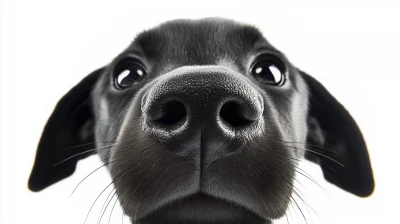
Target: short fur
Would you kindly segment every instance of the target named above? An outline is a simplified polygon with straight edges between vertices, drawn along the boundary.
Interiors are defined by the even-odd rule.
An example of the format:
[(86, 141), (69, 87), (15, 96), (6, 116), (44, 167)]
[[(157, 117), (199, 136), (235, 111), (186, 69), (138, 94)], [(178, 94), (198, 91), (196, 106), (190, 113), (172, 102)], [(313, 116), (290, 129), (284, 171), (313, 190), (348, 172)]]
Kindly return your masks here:
[[(299, 159), (306, 158), (320, 165), (327, 180), (345, 190), (361, 197), (369, 196), (375, 187), (367, 149), (362, 135), (355, 121), (342, 105), (315, 79), (293, 66), (283, 54), (269, 43), (256, 28), (228, 20), (212, 19), (171, 21), (139, 34), (129, 46), (109, 64), (91, 73), (65, 95), (58, 103), (47, 123), (40, 140), (34, 166), (29, 181), (29, 188), (33, 191), (39, 191), (71, 175), (80, 159), (97, 153), (109, 170), (125, 213), (136, 223), (266, 223), (285, 214), (292, 192), (295, 169)], [(280, 59), (285, 66), (286, 82), (280, 87), (267, 85), (260, 82), (250, 74), (250, 67), (260, 54), (271, 54)], [(115, 88), (115, 66), (127, 57), (133, 57), (145, 64), (148, 74), (131, 88), (120, 90)], [(165, 104), (170, 99), (179, 100), (186, 108), (185, 124), (176, 123), (179, 127), (156, 123)], [(218, 112), (225, 103), (232, 100), (240, 104), (237, 109), (233, 109), (228, 113), (241, 113), (249, 122), (244, 126), (228, 124), (220, 119)]]

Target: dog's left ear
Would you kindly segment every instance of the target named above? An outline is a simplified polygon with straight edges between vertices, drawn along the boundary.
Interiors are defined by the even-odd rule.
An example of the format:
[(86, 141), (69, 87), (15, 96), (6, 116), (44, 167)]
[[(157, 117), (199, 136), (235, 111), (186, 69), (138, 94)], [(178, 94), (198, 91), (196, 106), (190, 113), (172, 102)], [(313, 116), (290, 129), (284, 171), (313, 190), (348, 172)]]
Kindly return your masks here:
[(93, 72), (86, 77), (74, 87), (59, 101), (47, 122), (44, 129), (39, 143), (33, 168), (28, 183), (28, 188), (33, 191), (37, 192), (71, 175), (75, 170), (77, 161), (94, 153), (88, 150), (94, 147), (93, 119), (91, 93), (93, 88), (99, 77), (105, 69), (104, 67)]
[(306, 154), (306, 158), (319, 164), (323, 171), (325, 179), (346, 191), (362, 197), (370, 196), (374, 189), (374, 180), (369, 157), (366, 145), (360, 130), (353, 118), (345, 108), (315, 79), (302, 71), (299, 71), (308, 86), (309, 94), (308, 128), (307, 145), (309, 150)]

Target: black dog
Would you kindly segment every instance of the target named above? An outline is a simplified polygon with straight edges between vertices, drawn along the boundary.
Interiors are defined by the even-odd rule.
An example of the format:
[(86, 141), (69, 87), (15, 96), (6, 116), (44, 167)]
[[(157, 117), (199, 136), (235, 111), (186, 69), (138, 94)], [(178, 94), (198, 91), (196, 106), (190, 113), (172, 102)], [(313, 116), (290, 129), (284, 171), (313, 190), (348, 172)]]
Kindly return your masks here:
[(40, 141), (33, 170), (29, 182), (29, 188), (33, 191), (39, 191), (72, 174), (79, 160), (95, 153), (99, 155), (111, 174), (119, 200), (126, 214), (136, 223), (266, 223), (285, 214), (293, 189), (293, 182), (299, 160), (304, 157), (318, 163), (328, 181), (349, 192), (362, 197), (370, 195), (375, 187), (367, 149), (361, 133), (354, 120), (341, 104), (316, 80), (293, 66), (282, 53), (269, 44), (256, 28), (221, 19), (205, 19), (201, 20), (179, 20), (165, 23), (138, 36), (132, 44), (109, 64), (91, 73), (61, 99), (48, 121)]

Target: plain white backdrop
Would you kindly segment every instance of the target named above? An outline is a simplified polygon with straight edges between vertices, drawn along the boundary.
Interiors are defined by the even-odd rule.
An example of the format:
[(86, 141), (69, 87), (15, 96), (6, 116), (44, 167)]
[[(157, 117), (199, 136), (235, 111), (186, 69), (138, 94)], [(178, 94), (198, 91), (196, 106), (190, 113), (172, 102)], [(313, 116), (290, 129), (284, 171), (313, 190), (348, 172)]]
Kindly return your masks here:
[[(299, 200), (308, 223), (395, 223), (398, 219), (400, 179), (399, 173), (400, 105), (400, 7), (396, 2), (376, 1), (323, 2), (319, 1), (230, 1), (198, 1), (192, 4), (185, 1), (134, 1), (114, 3), (101, 1), (71, 2), (7, 0), (2, 2), (0, 9), (0, 187), (0, 223), (8, 224), (37, 223), (43, 224), (62, 223), (83, 223), (86, 215), (97, 196), (111, 180), (105, 170), (100, 170), (83, 183), (74, 195), (70, 197), (71, 192), (80, 180), (101, 164), (96, 155), (79, 163), (77, 171), (73, 176), (39, 193), (32, 193), (27, 188), (27, 181), (34, 159), (36, 147), (44, 124), (58, 100), (88, 73), (107, 63), (130, 43), (138, 32), (152, 27), (163, 21), (179, 18), (225, 17), (257, 26), (272, 44), (285, 53), (291, 62), (320, 80), (336, 98), (340, 100), (351, 113), (359, 124), (368, 145), (376, 182), (376, 190), (370, 198), (359, 198), (347, 193), (324, 181), (320, 168), (308, 162), (302, 164), (304, 170), (310, 174), (321, 187), (306, 179), (300, 179), (304, 186), (299, 186), (309, 206)], [(88, 219), (89, 224), (95, 223), (109, 191), (100, 197)], [(305, 223), (301, 214), (296, 208), (290, 206), (289, 223)], [(122, 223), (121, 212), (117, 204), (110, 223)], [(107, 223), (110, 215), (109, 207), (101, 223)], [(286, 217), (276, 223), (287, 223)]]

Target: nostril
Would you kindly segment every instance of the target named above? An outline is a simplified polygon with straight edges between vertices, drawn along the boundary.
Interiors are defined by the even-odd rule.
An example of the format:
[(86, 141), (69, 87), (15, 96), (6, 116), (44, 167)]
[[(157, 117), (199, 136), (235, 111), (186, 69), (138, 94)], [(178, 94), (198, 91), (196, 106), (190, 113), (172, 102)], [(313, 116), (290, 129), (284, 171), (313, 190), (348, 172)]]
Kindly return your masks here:
[(161, 108), (161, 117), (154, 121), (160, 124), (171, 126), (179, 122), (185, 118), (186, 116), (186, 110), (184, 106), (181, 102), (174, 100), (165, 103)]
[(238, 102), (231, 101), (227, 102), (221, 107), (220, 111), (220, 115), (221, 119), (231, 126), (236, 128), (237, 127), (241, 127), (246, 126), (252, 123), (253, 121), (246, 118), (242, 107)]

